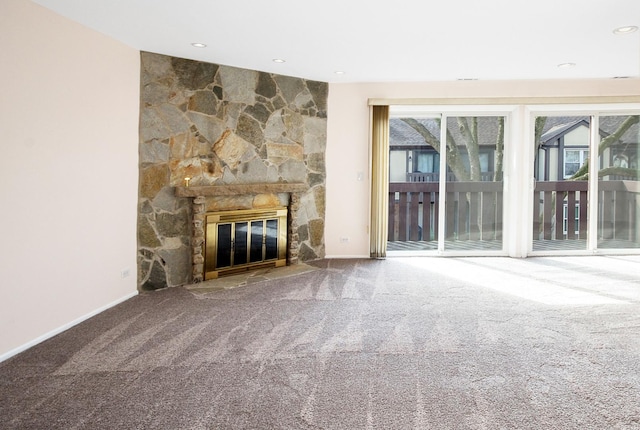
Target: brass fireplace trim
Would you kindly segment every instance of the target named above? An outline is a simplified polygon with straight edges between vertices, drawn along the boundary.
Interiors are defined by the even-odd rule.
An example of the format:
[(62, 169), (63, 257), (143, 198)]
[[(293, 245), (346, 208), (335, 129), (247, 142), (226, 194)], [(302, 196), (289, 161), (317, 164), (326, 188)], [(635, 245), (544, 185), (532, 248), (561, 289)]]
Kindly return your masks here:
[[(278, 267), (285, 266), (287, 262), (287, 224), (288, 209), (284, 207), (274, 207), (276, 208), (240, 210), (213, 212), (205, 214), (206, 223), (205, 230), (204, 257), (205, 261), (204, 270), (204, 280), (214, 279), (220, 276), (233, 274), (253, 269), (268, 267)], [(218, 245), (218, 224), (232, 224), (239, 222), (265, 221), (274, 219), (278, 221), (277, 225), (277, 257), (273, 259), (258, 261), (221, 268), (216, 267)], [(266, 229), (264, 229), (262, 238), (263, 256), (265, 255), (266, 239)]]

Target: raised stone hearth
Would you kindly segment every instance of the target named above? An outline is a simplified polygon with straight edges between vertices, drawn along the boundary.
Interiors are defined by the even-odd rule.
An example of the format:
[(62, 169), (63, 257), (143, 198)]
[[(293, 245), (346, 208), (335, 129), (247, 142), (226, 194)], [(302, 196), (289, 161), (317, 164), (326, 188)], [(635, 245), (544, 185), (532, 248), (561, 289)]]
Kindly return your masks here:
[(142, 52), (141, 62), (140, 167), (138, 221), (138, 278), (140, 289), (147, 290), (188, 284), (194, 281), (194, 264), (198, 264), (193, 252), (194, 211), (206, 212), (284, 206), (290, 208), (290, 234), (297, 237), (298, 246), (294, 260), (308, 261), (324, 257), (326, 106), (328, 87), (325, 83)]
[[(286, 194), (285, 198), (288, 202), (288, 215), (286, 260), (288, 265), (297, 264), (299, 259), (299, 237), (297, 224), (299, 205), (299, 195), (309, 187), (302, 183), (288, 184), (284, 183), (276, 184), (262, 184), (243, 184), (218, 186), (175, 187), (176, 196), (192, 198), (192, 262), (193, 266), (192, 277), (192, 282), (197, 283), (205, 280), (205, 265), (204, 247), (206, 242), (205, 219), (207, 213), (213, 210), (219, 211), (226, 208), (220, 206), (220, 201), (215, 197), (226, 196), (231, 196), (252, 201), (251, 209), (265, 209), (277, 206), (281, 201), (276, 194)], [(231, 209), (238, 209), (238, 205), (234, 204)], [(268, 202), (271, 206), (264, 205)]]

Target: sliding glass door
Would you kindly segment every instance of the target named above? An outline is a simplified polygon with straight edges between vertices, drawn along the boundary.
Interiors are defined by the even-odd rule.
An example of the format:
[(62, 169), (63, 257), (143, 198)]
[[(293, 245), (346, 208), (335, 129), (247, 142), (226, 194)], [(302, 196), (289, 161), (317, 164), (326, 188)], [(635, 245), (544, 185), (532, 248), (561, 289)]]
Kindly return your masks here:
[(578, 116), (560, 115), (535, 117), (534, 158), (535, 187), (533, 194), (533, 236), (532, 251), (537, 254), (558, 251), (594, 251), (598, 249), (625, 249), (640, 248), (639, 218), (640, 214), (640, 189), (638, 179), (638, 150), (639, 146), (638, 115), (594, 115)]
[(587, 246), (588, 175), (584, 167), (589, 157), (590, 139), (590, 118), (586, 116), (559, 116), (537, 116), (534, 120), (535, 127), (534, 148), (534, 170), (535, 186), (533, 194), (533, 251), (564, 250), (585, 250)]
[(454, 251), (471, 252), (502, 251), (503, 207), (503, 165), (505, 141), (505, 116), (450, 116), (440, 113), (436, 115), (392, 115), (390, 119), (389, 160), (389, 178), (388, 251)]
[(389, 186), (388, 251), (438, 251), (439, 233), (441, 149), (441, 116), (403, 115), (390, 118), (389, 159)]
[(388, 173), (388, 190), (380, 187), (388, 200), (376, 213), (384, 213), (383, 227), (388, 252), (419, 255), (507, 255), (518, 257), (545, 255), (640, 252), (640, 168), (638, 164), (640, 149), (640, 109), (637, 104), (615, 105), (522, 105), (389, 106)]
[(445, 230), (444, 250), (502, 250), (503, 175), (504, 131), (505, 117), (499, 116), (458, 116), (447, 118), (446, 143), (446, 165), (444, 177), (446, 185), (444, 222)]
[(598, 197), (597, 226), (597, 248), (602, 249), (619, 249), (640, 248), (640, 169), (638, 165), (638, 157), (640, 150), (640, 115), (600, 116), (597, 121), (601, 137), (598, 142), (597, 149), (598, 155), (597, 178)]

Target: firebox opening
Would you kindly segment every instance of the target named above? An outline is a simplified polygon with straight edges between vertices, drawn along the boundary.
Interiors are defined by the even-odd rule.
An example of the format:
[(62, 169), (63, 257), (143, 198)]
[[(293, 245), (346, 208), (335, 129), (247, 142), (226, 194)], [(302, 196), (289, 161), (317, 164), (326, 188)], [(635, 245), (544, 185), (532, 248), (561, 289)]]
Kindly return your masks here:
[(203, 245), (205, 255), (204, 280), (214, 279), (220, 276), (229, 275), (248, 270), (267, 267), (278, 267), (285, 266), (287, 261), (287, 220), (288, 210), (285, 206), (276, 208), (212, 212), (206, 214), (205, 241)]

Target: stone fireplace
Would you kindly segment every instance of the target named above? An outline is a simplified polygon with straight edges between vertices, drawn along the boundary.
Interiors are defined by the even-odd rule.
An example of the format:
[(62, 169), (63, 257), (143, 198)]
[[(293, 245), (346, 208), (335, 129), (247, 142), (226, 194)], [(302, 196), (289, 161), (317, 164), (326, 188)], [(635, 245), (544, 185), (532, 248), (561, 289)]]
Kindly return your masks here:
[(324, 258), (325, 168), (327, 83), (171, 57), (143, 52), (141, 58), (140, 165), (138, 219), (138, 280), (141, 291), (193, 283), (204, 277), (202, 246), (200, 231), (206, 213), (284, 207), (288, 209), (286, 264)]

